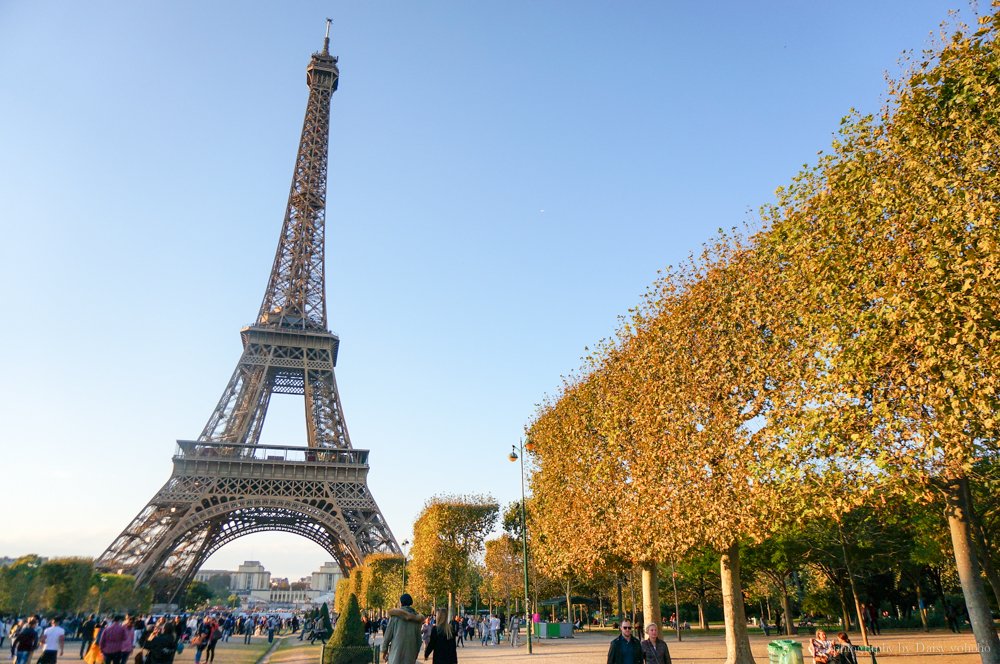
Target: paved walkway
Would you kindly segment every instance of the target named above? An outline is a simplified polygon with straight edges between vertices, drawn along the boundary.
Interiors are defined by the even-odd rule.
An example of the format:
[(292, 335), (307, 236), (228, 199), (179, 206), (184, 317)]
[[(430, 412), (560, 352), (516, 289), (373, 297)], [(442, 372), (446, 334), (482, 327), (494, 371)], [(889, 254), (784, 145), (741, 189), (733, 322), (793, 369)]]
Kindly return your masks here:
[[(516, 664), (603, 664), (606, 660), (608, 644), (616, 633), (611, 630), (578, 634), (575, 639), (534, 641), (534, 655), (528, 655), (524, 645), (515, 650), (506, 645), (483, 647), (477, 642), (469, 642), (465, 648), (458, 648), (459, 663), (489, 661)], [(879, 664), (976, 664), (980, 661), (971, 633), (957, 634), (937, 630), (929, 634), (911, 631), (889, 632), (871, 639), (872, 643), (883, 650), (878, 656)], [(683, 642), (677, 643), (671, 633), (667, 640), (673, 660), (676, 664), (711, 662), (722, 663), (725, 659), (725, 646), (723, 637), (717, 634), (703, 635), (695, 633), (685, 633)], [(303, 645), (288, 638), (279, 649), (270, 656), (270, 664), (319, 664), (320, 646)], [(751, 636), (752, 651), (759, 664), (768, 664), (767, 644), (776, 637)], [(859, 664), (871, 664), (870, 656), (859, 652)], [(807, 649), (808, 636), (791, 637), (804, 644)]]

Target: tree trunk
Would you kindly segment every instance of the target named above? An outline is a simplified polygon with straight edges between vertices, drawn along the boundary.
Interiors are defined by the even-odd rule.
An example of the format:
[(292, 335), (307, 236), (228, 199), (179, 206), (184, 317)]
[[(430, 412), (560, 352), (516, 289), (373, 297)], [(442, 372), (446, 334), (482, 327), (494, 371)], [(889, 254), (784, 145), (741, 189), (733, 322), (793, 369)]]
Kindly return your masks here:
[(566, 614), (568, 623), (573, 621), (572, 611), (571, 592), (571, 582), (569, 578), (567, 578), (566, 585), (566, 608), (567, 610)]
[[(925, 602), (923, 598), (922, 588), (918, 579), (915, 583), (915, 590), (918, 601), (918, 612), (920, 616), (922, 627), (924, 632), (930, 632), (927, 618), (927, 610)], [(917, 573), (919, 579), (919, 570)]]
[(973, 530), (970, 523), (971, 515), (970, 510), (968, 481), (965, 476), (948, 481), (946, 486), (948, 506), (946, 512), (949, 524), (956, 564), (966, 604), (980, 656), (983, 664), (1000, 664), (1000, 639), (995, 628), (980, 571), (973, 541)]
[(970, 490), (967, 496), (970, 512), (970, 520), (974, 529), (978, 558), (980, 562), (992, 589), (998, 609), (1000, 609), (1000, 574), (992, 562), (990, 542), (985, 533), (980, 520), (976, 514)]
[(621, 581), (620, 577), (617, 581), (617, 593), (618, 619), (619, 622), (624, 619), (624, 614), (625, 614), (623, 602), (623, 593)]
[(720, 566), (722, 595), (724, 612), (727, 653), (725, 664), (755, 664), (751, 649), (747, 630), (740, 573), (739, 545), (735, 542), (722, 554)]
[[(644, 622), (647, 624), (653, 623), (659, 627), (661, 623), (661, 613), (660, 609), (658, 571), (656, 562), (642, 564), (642, 601)], [(645, 625), (642, 630), (645, 631)]]
[(784, 629), (786, 635), (792, 635), (794, 632), (794, 628), (789, 597), (787, 591), (787, 586), (784, 578), (782, 575), (780, 584), (781, 596), (781, 604), (784, 617)]
[[(708, 624), (705, 617), (705, 605), (704, 601), (699, 601), (697, 607), (698, 609), (699, 627), (702, 630), (708, 630)], [(680, 618), (678, 615), (678, 622)]]
[(854, 580), (853, 574), (847, 554), (844, 535), (841, 522), (838, 518), (837, 524), (842, 554), (845, 566), (857, 616), (859, 628), (862, 636), (863, 645), (870, 646), (867, 628), (862, 611), (861, 605)]
[(682, 640), (681, 618), (679, 610), (679, 602), (676, 583), (677, 575), (674, 561), (671, 561), (671, 576), (674, 600), (674, 607), (675, 629), (678, 642)]
[(636, 605), (634, 581), (634, 577), (630, 577), (629, 580), (630, 609), (630, 618), (634, 625), (635, 622), (636, 614)]
[(849, 633), (851, 625), (850, 616), (846, 596), (846, 591), (842, 585), (838, 584), (838, 596), (841, 606), (842, 614), (841, 618), (843, 625), (843, 630)]

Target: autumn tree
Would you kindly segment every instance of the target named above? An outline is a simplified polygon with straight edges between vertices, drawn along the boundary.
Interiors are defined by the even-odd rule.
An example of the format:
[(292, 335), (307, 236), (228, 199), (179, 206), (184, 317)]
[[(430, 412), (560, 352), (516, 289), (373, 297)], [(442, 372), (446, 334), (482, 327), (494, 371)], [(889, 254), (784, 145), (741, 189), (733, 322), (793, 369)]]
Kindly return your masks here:
[(481, 553), (486, 535), (495, 527), (499, 513), (499, 505), (490, 496), (437, 496), (427, 502), (414, 524), (414, 538), (411, 552), (412, 560), (408, 567), (408, 584), (417, 598), (426, 605), (435, 605), (438, 598), (447, 598), (449, 613), (453, 613), (455, 594), (467, 597), (471, 588), (470, 575), (474, 557)]
[(371, 554), (365, 558), (362, 582), (362, 591), (365, 606), (369, 609), (376, 609), (384, 611), (396, 606), (399, 598), (403, 591), (402, 585), (403, 557), (395, 554)]
[(1000, 642), (994, 628), (978, 562), (970, 487), (978, 460), (998, 457), (997, 353), (992, 350), (1000, 338), (996, 312), (1000, 306), (1000, 246), (997, 145), (1000, 140), (998, 13), (983, 18), (981, 28), (974, 32), (959, 26), (890, 88), (890, 102), (878, 116), (847, 117), (831, 153), (782, 192), (767, 241), (781, 248), (782, 260), (800, 265), (801, 287), (797, 304), (803, 329), (815, 330), (820, 339), (810, 350), (823, 360), (825, 369), (815, 377), (815, 393), (823, 396), (800, 414), (798, 445), (815, 447), (818, 458), (827, 447), (855, 460), (859, 487), (911, 493), (939, 492), (947, 503), (947, 520), (963, 592), (983, 662), (1000, 662)]
[(508, 608), (508, 614), (512, 603), (523, 591), (523, 559), (521, 542), (505, 532), (501, 537), (485, 541), (485, 548), (482, 591), (483, 596), (492, 596), (504, 602)]

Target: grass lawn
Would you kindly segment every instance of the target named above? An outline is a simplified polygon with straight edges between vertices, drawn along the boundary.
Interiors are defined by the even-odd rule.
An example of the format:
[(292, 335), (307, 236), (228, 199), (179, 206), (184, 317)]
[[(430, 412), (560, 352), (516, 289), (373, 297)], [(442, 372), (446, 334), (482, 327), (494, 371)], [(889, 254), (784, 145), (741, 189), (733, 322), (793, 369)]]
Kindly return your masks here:
[[(214, 664), (255, 664), (266, 653), (270, 646), (265, 637), (254, 637), (250, 644), (244, 644), (241, 636), (233, 636), (229, 642), (219, 642), (216, 647)], [(196, 649), (188, 644), (181, 654), (175, 656), (174, 664), (186, 664), (193, 662)], [(205, 652), (202, 656), (202, 664), (205, 664)]]
[(308, 640), (299, 641), (296, 635), (283, 639), (277, 650), (273, 653), (269, 659), (270, 664), (294, 664), (319, 663), (323, 644), (318, 640), (314, 645), (310, 645)]

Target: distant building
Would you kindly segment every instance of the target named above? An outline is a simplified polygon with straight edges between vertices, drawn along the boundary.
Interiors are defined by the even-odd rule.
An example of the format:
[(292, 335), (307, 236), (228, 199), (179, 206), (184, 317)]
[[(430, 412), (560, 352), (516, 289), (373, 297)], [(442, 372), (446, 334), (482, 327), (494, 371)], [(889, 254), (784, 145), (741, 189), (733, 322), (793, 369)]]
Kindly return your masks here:
[(230, 586), (231, 584), (231, 578), (234, 573), (229, 570), (216, 570), (200, 569), (195, 575), (194, 580), (200, 582), (207, 583), (214, 578), (222, 576), (230, 576)]
[(344, 576), (336, 562), (326, 562), (309, 577), (304, 577), (294, 584), (290, 584), (287, 578), (276, 578), (272, 581), (271, 572), (267, 571), (260, 561), (245, 561), (236, 571), (226, 570), (199, 570), (194, 579), (206, 583), (219, 577), (226, 576), (229, 580), (229, 590), (240, 598), (243, 607), (258, 610), (299, 610), (310, 609), (324, 603), (333, 603), (337, 582)]
[(339, 565), (333, 562), (325, 562), (318, 571), (313, 573), (311, 577), (310, 589), (320, 591), (325, 591), (330, 592), (335, 591), (337, 583), (344, 576), (340, 569)]
[(250, 591), (269, 591), (271, 573), (264, 568), (259, 561), (245, 561), (232, 576), (231, 589), (238, 593)]

